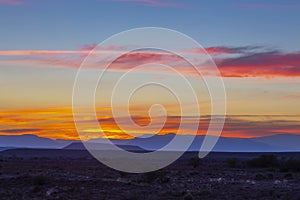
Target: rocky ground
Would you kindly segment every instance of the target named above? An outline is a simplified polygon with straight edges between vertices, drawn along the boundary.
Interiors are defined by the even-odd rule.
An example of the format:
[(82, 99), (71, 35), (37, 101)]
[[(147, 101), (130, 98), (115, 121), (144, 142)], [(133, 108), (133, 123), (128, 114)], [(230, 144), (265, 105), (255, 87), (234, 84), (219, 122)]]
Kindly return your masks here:
[[(129, 174), (116, 171), (103, 165), (91, 157), (85, 152), (56, 150), (45, 153), (44, 151), (34, 150), (30, 152), (20, 150), (0, 153), (0, 199), (76, 199), (125, 199), (129, 200), (140, 199), (146, 200), (151, 199), (231, 199), (300, 199), (300, 173), (296, 171), (285, 170), (275, 167), (250, 167), (246, 164), (250, 158), (248, 154), (216, 154), (199, 161), (196, 153), (190, 153), (168, 167), (155, 172), (143, 174)], [(253, 157), (259, 156), (257, 155), (250, 155)]]

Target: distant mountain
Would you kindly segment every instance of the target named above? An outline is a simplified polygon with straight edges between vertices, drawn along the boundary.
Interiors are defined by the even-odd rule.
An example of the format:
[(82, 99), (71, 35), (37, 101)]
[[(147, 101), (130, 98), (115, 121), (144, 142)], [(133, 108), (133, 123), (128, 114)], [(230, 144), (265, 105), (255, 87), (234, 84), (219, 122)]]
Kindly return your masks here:
[(293, 151), (295, 150), (287, 146), (280, 146), (272, 145), (264, 143), (250, 139), (244, 138), (230, 138), (221, 137), (218, 141), (213, 150), (213, 151), (226, 152), (276, 152), (289, 151)]
[[(295, 151), (300, 151), (300, 135), (284, 134), (254, 138), (234, 138), (220, 137), (212, 151), (227, 152), (272, 152)], [(20, 136), (0, 136), (0, 151), (4, 148), (41, 148), (56, 149), (60, 148), (71, 149), (84, 149), (83, 145), (80, 141), (60, 140), (55, 140), (39, 137), (35, 135), (22, 135)], [(136, 138), (130, 140), (112, 139), (111, 142), (128, 151), (155, 151), (167, 145), (175, 136), (179, 138), (180, 141), (191, 139), (192, 135), (183, 135), (168, 134), (164, 135), (155, 135), (150, 137)], [(105, 150), (110, 148), (105, 144), (107, 140), (101, 139), (93, 139), (88, 142), (92, 148)], [(196, 136), (189, 148), (188, 151), (199, 151), (205, 136)], [(180, 151), (185, 149), (179, 142), (176, 147), (168, 150)]]
[[(93, 150), (112, 150), (111, 145), (103, 143), (87, 142), (88, 147)], [(86, 149), (82, 142), (74, 142), (65, 147), (62, 149), (73, 150), (84, 150)], [(128, 151), (145, 151), (145, 149), (143, 149), (137, 146), (131, 145), (117, 145), (118, 147)]]
[(0, 147), (0, 151), (4, 151), (10, 149), (15, 149), (12, 147)]
[(0, 135), (0, 147), (5, 147), (24, 148), (61, 148), (73, 142), (74, 141), (66, 140), (54, 140), (37, 136), (36, 135), (26, 134), (27, 135), (12, 136)]
[[(275, 135), (271, 136), (256, 138), (234, 138), (220, 137), (217, 142), (212, 151), (229, 152), (269, 152), (296, 151), (300, 151), (300, 135)], [(163, 147), (169, 143), (175, 136), (175, 134), (168, 134), (164, 135), (155, 135), (149, 138), (135, 138), (131, 140), (115, 140), (116, 144), (131, 145), (135, 145), (147, 150), (154, 151), (159, 149)], [(199, 151), (204, 139), (204, 136), (196, 136), (189, 148), (188, 151)], [(179, 137), (181, 141), (188, 139), (188, 137), (193, 137), (190, 135), (180, 135)], [(179, 151), (185, 148), (179, 144), (175, 148), (169, 150), (174, 150)]]
[(282, 147), (285, 148), (289, 148), (295, 150), (300, 150), (300, 135), (290, 134), (277, 134), (279, 135), (268, 136), (255, 138), (251, 138), (252, 141), (260, 142), (265, 144)]

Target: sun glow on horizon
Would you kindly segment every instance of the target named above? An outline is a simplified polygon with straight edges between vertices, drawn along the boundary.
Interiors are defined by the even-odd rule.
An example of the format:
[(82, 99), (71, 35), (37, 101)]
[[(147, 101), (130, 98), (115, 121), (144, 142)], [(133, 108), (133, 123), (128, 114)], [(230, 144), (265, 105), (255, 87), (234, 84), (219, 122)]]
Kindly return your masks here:
[[(42, 137), (57, 139), (78, 140), (80, 139), (77, 133), (74, 123), (71, 108), (57, 108), (55, 109), (25, 110), (4, 111), (0, 113), (0, 135), (14, 135), (33, 134)], [(267, 115), (263, 116), (259, 115), (230, 115), (227, 116), (225, 125), (221, 136), (226, 137), (236, 137), (247, 138), (271, 135), (280, 134), (300, 134), (300, 115)], [(84, 129), (89, 139), (94, 138), (99, 138), (99, 134), (100, 136), (112, 139), (129, 139), (146, 134), (154, 134), (150, 132), (138, 132), (133, 129), (127, 134), (116, 125), (113, 118), (107, 115), (103, 118), (97, 119), (102, 122), (100, 129)], [(176, 133), (180, 122), (180, 116), (169, 116), (163, 128), (157, 133), (161, 135), (171, 133)], [(208, 124), (210, 120), (210, 116), (202, 116), (198, 122), (192, 117), (189, 118), (189, 123), (199, 123), (198, 135), (205, 135), (207, 130)], [(149, 123), (149, 116), (133, 116), (133, 119), (140, 125)], [(161, 119), (159, 118), (153, 118), (154, 122)], [(185, 134), (189, 134), (189, 129), (185, 130)], [(89, 119), (85, 119), (88, 125)]]

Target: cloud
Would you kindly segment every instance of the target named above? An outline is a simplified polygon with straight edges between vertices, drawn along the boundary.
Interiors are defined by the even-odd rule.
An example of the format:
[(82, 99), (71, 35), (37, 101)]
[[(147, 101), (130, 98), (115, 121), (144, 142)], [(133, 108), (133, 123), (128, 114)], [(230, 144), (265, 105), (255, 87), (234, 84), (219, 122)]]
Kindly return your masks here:
[[(79, 139), (74, 123), (71, 108), (66, 108), (62, 109), (59, 108), (53, 109), (17, 111), (1, 112), (0, 124), (2, 124), (2, 130), (0, 130), (0, 134), (9, 135), (19, 135), (32, 133), (42, 137), (48, 137), (54, 139)], [(225, 137), (242, 137), (246, 138), (279, 134), (279, 133), (300, 134), (300, 116), (290, 115), (270, 115), (266, 116), (256, 115), (227, 115), (225, 125), (222, 134)], [(158, 116), (150, 119), (149, 116), (136, 115), (131, 117), (136, 123), (143, 126), (153, 122), (155, 130), (160, 130), (160, 134), (175, 133), (178, 131), (179, 126), (182, 121), (180, 116), (168, 116), (163, 128), (160, 129), (162, 119)], [(103, 130), (107, 137), (114, 137), (126, 139), (131, 137), (122, 131), (116, 123), (115, 119), (110, 115), (111, 111), (103, 108), (101, 108), (97, 116)], [(201, 117), (199, 121), (194, 116), (185, 116), (184, 125), (184, 133), (191, 134), (191, 124), (199, 123), (198, 134), (201, 135), (206, 134), (209, 123), (212, 116), (207, 115)], [(119, 121), (130, 131), (130, 134), (139, 135), (147, 134), (147, 128), (144, 132), (138, 131), (128, 124), (128, 117), (119, 117)], [(87, 129), (86, 132), (88, 136), (99, 136), (99, 130), (91, 130), (89, 125), (90, 121), (88, 118), (80, 122), (86, 124)]]
[(93, 49), (95, 49), (94, 53), (104, 54), (105, 53), (114, 53), (117, 51), (123, 51), (124, 47), (111, 46), (105, 47), (99, 47), (98, 45), (94, 44), (86, 44), (88, 45), (83, 45), (78, 48), (80, 49), (74, 50), (0, 50), (0, 56), (30, 56), (41, 55), (48, 56), (46, 55), (53, 56), (66, 55), (70, 54), (77, 55), (86, 55), (90, 53)]
[(51, 55), (68, 54), (86, 54), (90, 51), (86, 51), (70, 50), (0, 50), (0, 56), (14, 56), (31, 55)]
[[(257, 46), (245, 46), (241, 47), (209, 47), (204, 49), (214, 58), (222, 77), (265, 77), (269, 78), (274, 77), (300, 77), (300, 52), (283, 53), (277, 50), (266, 51)], [(112, 69), (120, 71), (130, 69), (136, 66), (151, 62), (169, 65), (177, 69), (178, 71), (187, 75), (195, 75), (196, 71), (185, 60), (178, 56), (162, 52), (133, 52), (122, 56), (112, 64)], [(205, 64), (199, 64), (199, 66), (203, 75), (212, 75), (214, 74), (211, 67), (206, 67)], [(224, 54), (222, 58), (216, 57), (220, 54)]]
[(16, 0), (0, 0), (0, 4), (8, 5), (15, 6), (19, 6), (24, 4), (24, 2)]
[(35, 129), (32, 128), (28, 129), (12, 129), (0, 130), (0, 132), (5, 133), (21, 133), (36, 132), (41, 130), (39, 129)]
[[(49, 55), (72, 54), (87, 54), (94, 49), (94, 53), (110, 53), (118, 51), (125, 51), (127, 47), (117, 46), (100, 47), (96, 44), (87, 44), (85, 45), (80, 46), (78, 50), (0, 50), (0, 56), (9, 56), (32, 55)], [(214, 47), (198, 48), (190, 49), (182, 51), (182, 53), (193, 54), (207, 54), (205, 53), (212, 55), (212, 56), (222, 54), (241, 54), (250, 53), (256, 50), (260, 50), (264, 48), (261, 46), (242, 46), (238, 47), (216, 46), (212, 46)], [(162, 54), (167, 54), (162, 52), (157, 52), (145, 51), (142, 53), (147, 54), (157, 55)], [(275, 49), (273, 52), (277, 52)]]
[[(0, 62), (1, 65), (5, 66), (10, 65), (14, 65), (43, 67), (60, 67), (71, 68), (75, 69), (79, 68), (85, 57), (90, 51), (83, 50), (73, 51), (30, 51), (0, 51), (0, 56), (12, 56), (12, 59), (7, 59)], [(172, 64), (178, 64), (185, 61), (178, 56), (163, 52), (152, 52), (144, 51), (142, 52), (132, 52), (124, 54), (121, 56), (111, 64), (108, 70), (115, 71), (126, 71), (135, 67), (136, 66), (149, 63)], [(102, 69), (104, 66), (105, 61), (101, 60), (104, 59), (112, 53), (116, 53), (116, 51), (122, 51), (121, 48), (113, 47), (109, 47), (114, 50), (106, 49), (98, 49), (90, 55), (91, 57), (84, 62), (89, 68), (94, 69)], [(183, 66), (187, 66), (187, 63), (184, 63)], [(86, 48), (91, 48), (89, 47), (83, 47)]]
[(123, 55), (120, 57), (114, 62), (112, 63), (116, 64), (120, 64), (139, 65), (153, 62), (162, 61), (166, 62), (170, 61), (174, 61), (179, 62), (179, 61), (181, 58), (179, 56), (170, 54), (171, 53), (157, 52), (132, 52)]
[(292, 95), (287, 95), (283, 97), (286, 99), (293, 99), (297, 100), (300, 99), (300, 94), (290, 94)]
[(94, 43), (93, 44), (89, 44), (81, 45), (79, 49), (81, 51), (93, 51), (91, 50), (98, 51), (119, 51), (126, 50), (126, 47), (122, 46), (108, 45), (110, 46), (99, 46), (98, 44)]
[(202, 51), (204, 50), (199, 48), (192, 49), (191, 53), (192, 52), (197, 53), (207, 53), (211, 55), (226, 54), (239, 54), (253, 52), (251, 51), (256, 50), (262, 48), (261, 46), (250, 46), (232, 47), (220, 46), (217, 46), (213, 47), (208, 47), (203, 49), (207, 52)]
[(172, 2), (169, 2), (161, 0), (113, 0), (117, 2), (131, 3), (145, 6), (156, 7), (187, 7), (186, 5)]
[[(215, 46), (202, 49), (181, 50), (183, 54), (193, 56), (206, 53), (212, 56), (218, 67), (222, 77), (265, 77), (269, 78), (274, 77), (300, 77), (300, 52), (291, 52), (287, 53), (274, 49), (267, 49), (262, 46), (239, 46), (235, 47), (227, 46)], [(83, 46), (76, 50), (56, 50), (52, 51), (48, 50), (0, 50), (0, 56), (5, 58), (0, 63), (3, 66), (11, 65), (28, 66), (64, 67), (77, 69), (84, 59), (96, 45), (92, 44)], [(189, 76), (195, 74), (196, 71), (190, 67), (190, 64), (180, 57), (166, 52), (147, 50), (142, 51), (132, 52), (123, 55), (113, 62), (109, 69), (112, 71), (125, 71), (139, 65), (150, 63), (156, 63), (170, 65), (178, 70), (179, 72)], [(97, 47), (91, 55), (92, 58), (85, 62), (90, 68), (99, 69), (104, 68), (102, 59), (113, 53), (118, 51), (123, 52), (127, 47), (109, 46), (111, 47)], [(203, 65), (203, 61), (198, 61), (203, 75), (215, 75), (209, 66)], [(154, 72), (164, 73), (163, 69)], [(146, 69), (147, 73), (151, 71)]]
[(217, 65), (223, 76), (228, 77), (274, 77), (278, 76), (289, 77), (295, 77), (300, 76), (300, 52), (289, 53), (267, 52), (263, 52), (259, 53), (248, 54), (232, 58), (228, 58), (222, 59), (217, 61)]

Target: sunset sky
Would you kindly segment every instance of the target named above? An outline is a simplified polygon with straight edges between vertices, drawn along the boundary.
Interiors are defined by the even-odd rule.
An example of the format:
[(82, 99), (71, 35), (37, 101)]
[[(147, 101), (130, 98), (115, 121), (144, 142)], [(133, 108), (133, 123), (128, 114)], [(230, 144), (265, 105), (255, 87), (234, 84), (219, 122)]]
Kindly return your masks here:
[[(300, 134), (300, 11), (300, 3), (296, 1), (265, 1), (259, 0), (247, 1), (207, 1), (189, 0), (185, 1), (143, 0), (104, 0), (76, 1), (0, 0), (0, 85), (1, 89), (0, 102), (0, 134), (7, 135), (33, 134), (54, 139), (78, 139), (72, 115), (72, 91), (76, 73), (83, 60), (96, 45), (112, 35), (130, 29), (140, 27), (162, 27), (179, 31), (193, 38), (201, 44), (217, 65), (226, 88), (227, 98), (227, 117), (222, 136), (229, 137), (255, 137), (278, 134)], [(114, 69), (106, 73), (101, 92), (96, 94), (96, 110), (106, 136), (112, 138), (131, 138), (116, 126), (109, 102), (101, 96), (110, 93), (116, 80), (131, 66), (164, 59), (178, 64), (176, 68), (188, 78), (198, 90), (199, 106), (202, 114), (199, 127), (198, 134), (205, 134), (210, 118), (210, 107), (209, 96), (204, 86), (184, 64), (174, 58), (155, 51), (140, 51), (122, 57), (119, 62), (114, 63)], [(199, 123), (195, 119), (193, 109), (188, 116), (180, 116), (175, 98), (160, 88), (153, 87), (133, 96), (131, 109), (133, 120), (140, 125), (149, 124), (148, 108), (157, 101), (166, 106), (168, 116), (165, 126), (159, 133), (163, 134), (176, 132), (181, 117), (187, 117), (190, 123)], [(154, 74), (151, 70), (134, 74), (128, 84), (134, 84), (143, 78), (166, 79), (174, 82), (174, 87), (180, 87), (177, 76), (157, 69)], [(99, 55), (103, 55), (112, 51), (120, 51), (127, 47), (111, 46), (100, 50)], [(181, 49), (187, 55), (202, 54), (200, 49)], [(90, 74), (95, 70), (101, 70), (101, 64), (91, 63)], [(203, 73), (213, 81), (216, 77), (208, 70)], [(90, 130), (87, 126), (86, 133), (94, 137), (96, 130)], [(152, 132), (141, 132), (131, 129), (132, 134), (147, 134)], [(159, 124), (161, 115), (157, 114), (153, 122)], [(127, 117), (119, 116), (121, 120)], [(189, 134), (188, 127), (185, 134)]]

